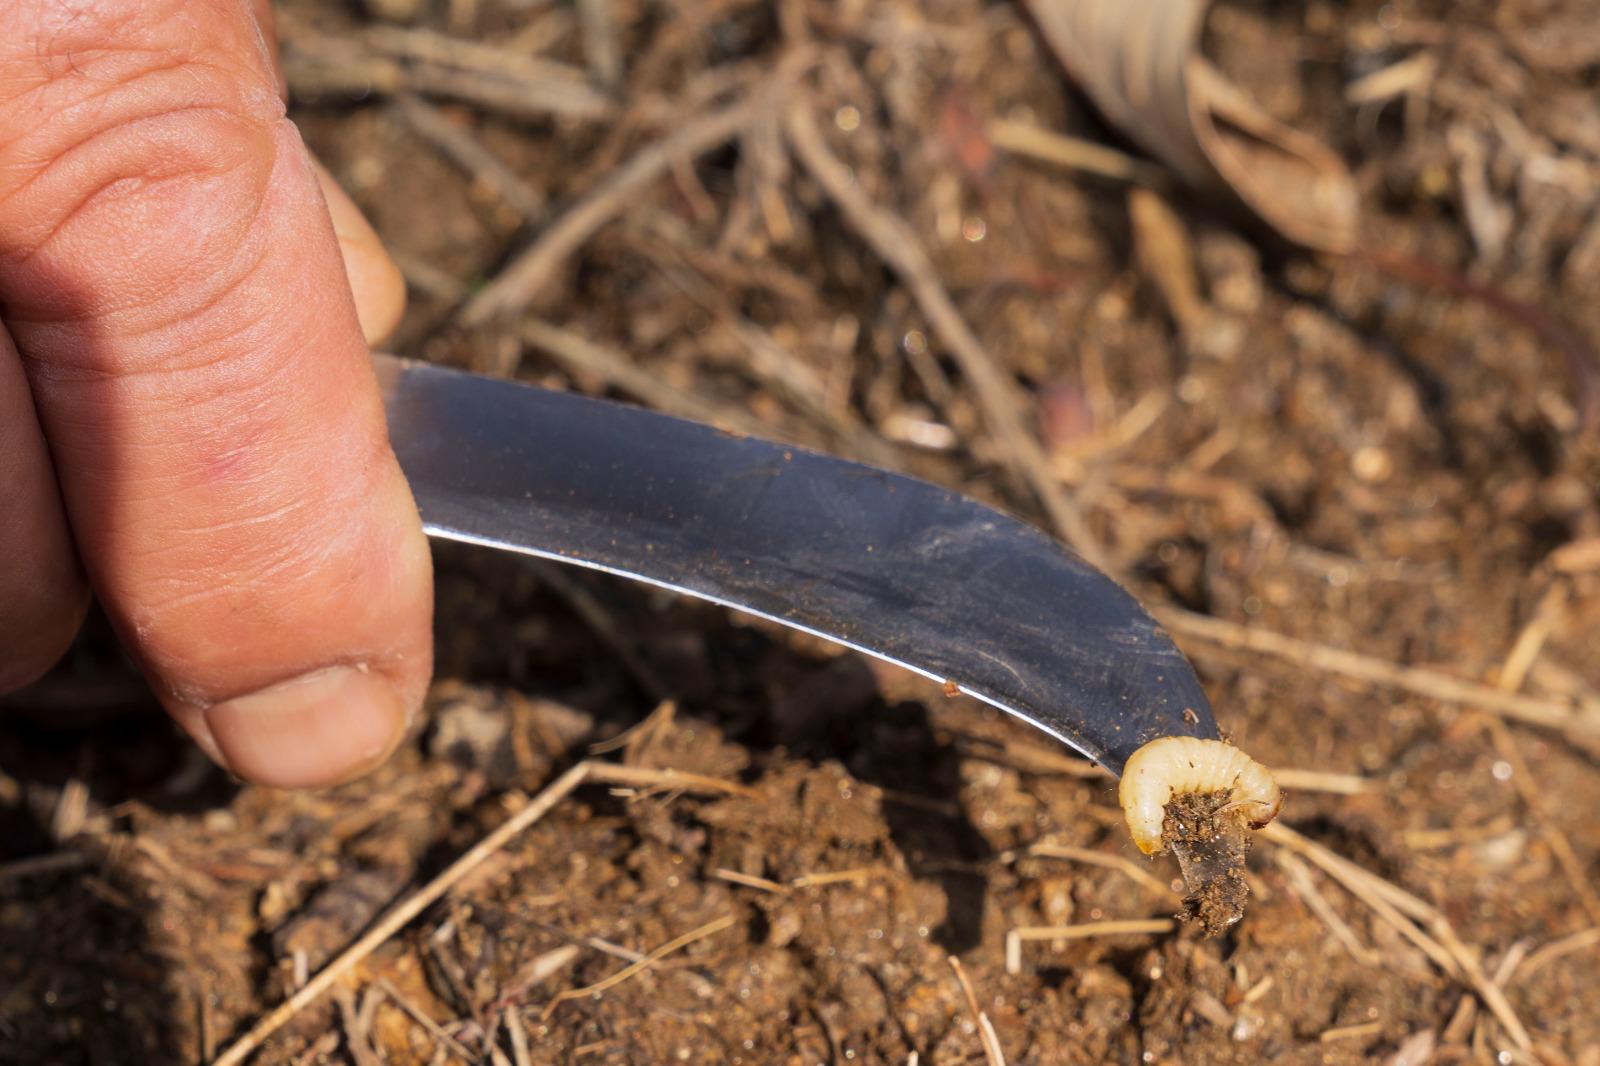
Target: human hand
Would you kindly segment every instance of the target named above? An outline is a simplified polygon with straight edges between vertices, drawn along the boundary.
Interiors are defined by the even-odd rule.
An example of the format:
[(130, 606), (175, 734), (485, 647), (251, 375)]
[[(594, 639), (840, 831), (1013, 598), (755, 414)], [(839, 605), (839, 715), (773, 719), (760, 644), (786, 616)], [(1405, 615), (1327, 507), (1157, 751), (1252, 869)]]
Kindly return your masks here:
[(413, 501), (390, 448), (367, 347), (395, 326), (403, 303), (403, 283), (358, 211), (311, 159), (284, 111), (267, 0), (0, 0), (0, 694), (48, 670), (78, 629), (92, 587), (169, 712), (211, 756), (246, 779), (287, 788), (335, 783), (377, 765), (399, 741), (431, 674), (430, 559)]

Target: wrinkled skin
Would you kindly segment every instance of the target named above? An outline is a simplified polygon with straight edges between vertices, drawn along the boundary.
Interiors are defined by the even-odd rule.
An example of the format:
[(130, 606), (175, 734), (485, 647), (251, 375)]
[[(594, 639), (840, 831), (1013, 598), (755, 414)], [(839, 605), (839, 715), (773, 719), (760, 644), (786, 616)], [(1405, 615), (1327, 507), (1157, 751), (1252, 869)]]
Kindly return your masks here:
[(0, 693), (22, 686), (51, 667), (74, 635), (93, 590), (173, 717), (217, 760), (247, 780), (287, 787), (328, 785), (372, 768), (394, 748), (421, 699), (431, 670), (429, 557), (413, 502), (390, 448), (367, 350), (398, 322), (404, 286), (365, 220), (310, 157), (285, 113), (267, 0), (3, 0), (0, 16)]

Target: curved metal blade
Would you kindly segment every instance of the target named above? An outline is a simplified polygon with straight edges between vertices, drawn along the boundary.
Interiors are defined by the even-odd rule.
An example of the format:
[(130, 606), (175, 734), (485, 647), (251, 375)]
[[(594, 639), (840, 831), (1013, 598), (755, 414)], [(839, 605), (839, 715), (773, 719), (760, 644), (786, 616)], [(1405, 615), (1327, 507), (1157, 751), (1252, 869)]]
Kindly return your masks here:
[(430, 535), (583, 565), (696, 596), (824, 637), (945, 682), (1025, 720), (1118, 773), (1137, 747), (1160, 735), (1218, 736), (1211, 710), (1191, 667), (1155, 621), (1114, 582), (1038, 530), (951, 491), (889, 472), (618, 404), (377, 356), (392, 439)]

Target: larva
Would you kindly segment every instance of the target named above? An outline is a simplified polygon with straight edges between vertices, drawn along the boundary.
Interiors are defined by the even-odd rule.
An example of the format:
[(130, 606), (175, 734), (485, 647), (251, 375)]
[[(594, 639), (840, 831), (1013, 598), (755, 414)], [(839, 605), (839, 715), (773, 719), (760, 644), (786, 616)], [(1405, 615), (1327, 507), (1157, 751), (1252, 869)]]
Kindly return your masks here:
[(1119, 787), (1119, 801), (1135, 842), (1146, 855), (1161, 852), (1165, 808), (1174, 795), (1231, 790), (1231, 806), (1238, 808), (1253, 827), (1264, 826), (1276, 816), (1282, 803), (1281, 791), (1270, 772), (1243, 752), (1224, 741), (1184, 737), (1163, 737), (1145, 744), (1128, 759)]

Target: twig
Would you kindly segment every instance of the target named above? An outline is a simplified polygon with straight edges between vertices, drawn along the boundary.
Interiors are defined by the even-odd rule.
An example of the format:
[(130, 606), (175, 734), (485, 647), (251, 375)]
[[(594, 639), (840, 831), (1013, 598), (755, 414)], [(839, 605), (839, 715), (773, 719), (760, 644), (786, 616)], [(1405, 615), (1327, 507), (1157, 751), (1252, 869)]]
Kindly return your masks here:
[(1378, 785), (1371, 779), (1360, 775), (1334, 772), (1289, 768), (1273, 769), (1273, 774), (1282, 788), (1295, 791), (1342, 795), (1360, 795), (1373, 790)]
[(361, 40), (369, 47), (386, 55), (459, 68), (526, 83), (554, 82), (587, 88), (582, 68), (535, 55), (527, 51), (472, 40), (421, 28), (390, 25), (372, 25), (361, 34)]
[(446, 270), (442, 269), (426, 259), (397, 251), (391, 255), (409, 287), (445, 304), (453, 305), (460, 302), (468, 292), (468, 286)]
[(553, 277), (560, 266), (593, 234), (632, 203), (646, 187), (666, 173), (677, 160), (698, 156), (730, 140), (748, 122), (752, 108), (746, 100), (685, 124), (674, 133), (638, 152), (556, 220), (535, 242), (512, 259), (494, 280), (482, 289), (464, 306), (459, 319), (465, 326), (481, 326), (494, 319), (511, 316), (522, 310)]
[(517, 1010), (513, 1007), (507, 1007), (502, 1013), (502, 1023), (508, 1033), (514, 1066), (533, 1066), (527, 1035)]
[(1034, 856), (1065, 859), (1098, 866), (1120, 872), (1164, 899), (1174, 900), (1178, 898), (1170, 887), (1128, 858), (1091, 849), (1064, 845), (1043, 843), (1031, 846), (1027, 853)]
[(996, 1034), (987, 1015), (979, 1006), (973, 989), (963, 967), (958, 959), (953, 955), (948, 957), (948, 961), (959, 983), (978, 1028), (986, 1060), (989, 1066), (1005, 1066), (1005, 1059)]
[(364, 1011), (357, 1010), (354, 993), (346, 987), (334, 988), (333, 994), (339, 1012), (345, 1036), (345, 1045), (356, 1066), (385, 1066), (372, 1047), (370, 1037), (370, 1026)]
[(90, 795), (87, 784), (76, 776), (67, 780), (60, 790), (50, 818), (48, 828), (51, 839), (58, 844), (65, 842), (82, 831), (88, 818)]
[(730, 927), (735, 922), (732, 914), (723, 916), (701, 926), (659, 947), (640, 960), (596, 983), (579, 988), (565, 990), (555, 996), (545, 1008), (541, 1018), (547, 1020), (561, 1003), (573, 999), (584, 998), (604, 991), (651, 967), (666, 956), (698, 940)]
[(1347, 84), (1344, 91), (1346, 102), (1355, 105), (1382, 103), (1395, 97), (1417, 91), (1432, 80), (1438, 68), (1439, 62), (1437, 53), (1423, 50), (1407, 58), (1355, 79)]
[(666, 278), (705, 310), (720, 319), (730, 334), (742, 344), (750, 359), (742, 369), (758, 381), (774, 389), (802, 413), (823, 423), (846, 444), (855, 456), (879, 466), (897, 468), (904, 465), (895, 448), (878, 435), (864, 428), (848, 409), (842, 410), (829, 400), (828, 388), (823, 379), (768, 333), (734, 308), (722, 290), (690, 262), (679, 244), (667, 242), (667, 249), (682, 266), (657, 265)]
[(611, 0), (578, 0), (577, 5), (584, 55), (597, 84), (613, 91), (620, 86), (623, 74), (621, 53), (618, 42)]
[(1067, 136), (1026, 123), (1003, 119), (991, 122), (987, 128), (988, 139), (996, 149), (1042, 162), (1116, 181), (1130, 182), (1158, 189), (1167, 189), (1173, 185), (1167, 171), (1157, 165), (1096, 142)]
[(533, 825), (583, 783), (593, 781), (639, 785), (668, 783), (677, 788), (712, 788), (717, 791), (749, 792), (740, 785), (694, 774), (633, 768), (583, 761), (566, 771), (524, 807), (419, 890), (389, 910), (370, 930), (342, 952), (291, 997), (261, 1019), (214, 1061), (213, 1066), (238, 1066), (259, 1048), (264, 1040), (329, 989), (338, 980), (524, 830)]
[(934, 330), (957, 361), (973, 390), (991, 431), (995, 433), (1010, 464), (1037, 496), (1058, 534), (1091, 563), (1103, 564), (1104, 557), (1098, 542), (1052, 472), (1042, 448), (1022, 422), (1016, 384), (983, 346), (939, 279), (915, 231), (897, 214), (874, 203), (854, 180), (848, 168), (825, 144), (806, 100), (788, 108), (785, 129), (797, 157), (865, 242), (900, 278)]
[(387, 979), (381, 978), (374, 982), (374, 986), (390, 999), (396, 1006), (420, 1025), (436, 1040), (467, 1064), (474, 1063), (479, 1058), (405, 996)]
[(1550, 963), (1569, 954), (1600, 945), (1600, 927), (1590, 927), (1554, 940), (1527, 955), (1507, 979), (1507, 983), (1525, 980)]
[(1255, 652), (1371, 684), (1390, 686), (1439, 701), (1476, 707), (1504, 717), (1567, 732), (1600, 735), (1600, 723), (1578, 714), (1570, 701), (1517, 695), (1431, 670), (1396, 664), (1390, 661), (1178, 609), (1167, 607), (1153, 610), (1159, 621), (1176, 633), (1226, 649)]
[(264, 1040), (305, 1007), (316, 1000), (340, 978), (454, 886), (461, 879), (547, 813), (588, 778), (595, 764), (583, 761), (569, 769), (525, 807), (463, 855), (426, 886), (391, 909), (371, 929), (314, 976), (302, 989), (268, 1014), (215, 1060), (214, 1066), (236, 1066), (246, 1060)]
[(1435, 850), (1460, 844), (1486, 840), (1504, 834), (1514, 826), (1515, 820), (1509, 815), (1503, 814), (1483, 823), (1456, 828), (1404, 830), (1401, 834), (1401, 839), (1407, 848), (1420, 851)]
[(661, 701), (648, 715), (610, 739), (589, 745), (589, 754), (594, 755), (608, 754), (620, 750), (626, 750), (622, 762), (627, 765), (639, 765), (641, 755), (665, 732), (671, 730), (677, 711), (677, 703), (669, 698)]
[[(364, 41), (327, 36), (279, 10), (279, 25), (284, 44), (282, 65), (292, 95), (305, 98), (409, 92), (446, 97), (517, 117), (542, 118), (555, 114), (582, 120), (601, 119), (613, 113), (616, 105), (582, 79), (582, 72), (550, 61), (520, 57), (498, 49), (415, 30), (386, 29), (389, 35)], [(379, 48), (404, 57), (382, 54)]]
[(713, 871), (713, 875), (719, 879), (743, 886), (775, 894), (786, 894), (790, 887), (780, 883), (766, 878), (745, 874), (734, 870), (723, 868), (718, 868)]
[(80, 869), (91, 864), (90, 856), (78, 851), (64, 851), (14, 860), (0, 865), (0, 885), (10, 881)]
[(1288, 850), (1279, 850), (1274, 858), (1289, 879), (1291, 885), (1303, 901), (1357, 961), (1367, 965), (1377, 965), (1381, 960), (1376, 953), (1361, 942), (1354, 932), (1323, 896), (1312, 879), (1309, 869), (1301, 859)]
[(821, 872), (801, 875), (792, 879), (789, 883), (789, 888), (800, 889), (843, 883), (858, 882), (878, 877), (889, 876), (889, 871), (875, 867), (867, 867), (837, 871)]
[[(1552, 818), (1543, 794), (1505, 721), (1490, 717), (1487, 727), (1497, 751), (1512, 769), (1512, 780), (1579, 902), (1593, 924), (1600, 924), (1600, 898), (1590, 883), (1582, 860), (1578, 857), (1566, 835)], [(1515, 640), (1499, 672), (1496, 685), (1504, 692), (1513, 693), (1520, 689), (1549, 636), (1564, 615), (1568, 594), (1565, 583), (1558, 581), (1547, 590)]]
[[(524, 999), (527, 992), (573, 963), (580, 953), (580, 947), (572, 942), (538, 955), (522, 968), (500, 992), (495, 1001), (495, 1007), (509, 1006)], [(629, 962), (637, 961), (643, 956), (630, 952)]]
[(1584, 573), (1600, 570), (1600, 535), (1571, 541), (1556, 549), (1548, 555), (1546, 561), (1557, 573), (1572, 574)]
[[(1442, 914), (1435, 908), (1406, 891), (1298, 833), (1281, 822), (1275, 822), (1260, 830), (1261, 838), (1293, 850), (1321, 868), (1370, 907), (1426, 953), (1443, 972), (1462, 981), (1476, 993), (1520, 1050), (1531, 1048), (1531, 1038), (1499, 986), (1485, 976), (1474, 954), (1466, 948)], [(1426, 933), (1406, 919), (1407, 915), (1427, 925)]]
[(1176, 928), (1176, 921), (1164, 918), (1098, 921), (1064, 926), (1028, 926), (1012, 928), (1006, 935), (1005, 957), (1007, 973), (1017, 974), (1021, 972), (1021, 945), (1024, 941), (1085, 939), (1117, 935), (1141, 935), (1166, 933)]
[(573, 375), (595, 375), (604, 383), (653, 408), (669, 414), (704, 422), (747, 435), (770, 435), (771, 427), (735, 408), (717, 408), (697, 396), (677, 389), (657, 376), (642, 369), (625, 355), (574, 332), (545, 322), (529, 320), (522, 324), (519, 334), (524, 343), (555, 358)]
[[(1316, 864), (1420, 949), (1446, 975), (1454, 978), (1461, 976), (1457, 961), (1445, 947), (1409, 919), (1382, 889), (1390, 884), (1353, 863), (1297, 833), (1281, 823), (1274, 823), (1261, 831), (1262, 838), (1293, 849)], [(1431, 908), (1417, 900), (1419, 906), (1431, 913)]]
[(453, 121), (443, 112), (418, 96), (403, 92), (395, 95), (394, 112), (420, 137), (436, 148), (515, 211), (526, 221), (536, 220), (543, 214), (545, 199), (541, 193), (492, 153), (469, 129)]
[(592, 782), (662, 790), (684, 790), (728, 794), (754, 799), (758, 794), (754, 789), (734, 781), (670, 768), (637, 767), (601, 762), (590, 762), (588, 778)]
[(1330, 1028), (1321, 1032), (1318, 1038), (1320, 1043), (1328, 1043), (1345, 1039), (1356, 1039), (1374, 1036), (1382, 1031), (1382, 1022), (1372, 1021), (1345, 1026)]

